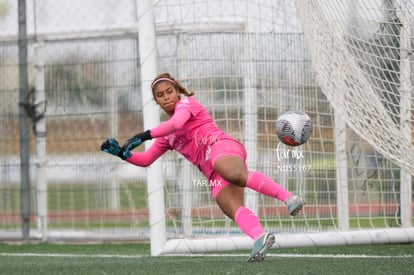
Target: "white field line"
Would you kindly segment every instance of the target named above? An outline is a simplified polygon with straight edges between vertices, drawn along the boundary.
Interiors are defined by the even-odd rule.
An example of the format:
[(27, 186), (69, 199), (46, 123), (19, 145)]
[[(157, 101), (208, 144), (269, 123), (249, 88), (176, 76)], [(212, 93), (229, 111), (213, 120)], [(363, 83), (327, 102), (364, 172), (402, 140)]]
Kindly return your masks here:
[[(151, 257), (148, 255), (133, 255), (111, 254), (74, 254), (52, 253), (0, 253), (0, 257), (56, 257), (79, 258), (129, 258), (133, 259), (136, 258)], [(404, 258), (414, 258), (414, 255), (381, 255), (349, 254), (272, 254), (270, 253), (266, 255), (266, 257), (285, 258), (364, 258), (381, 259)], [(247, 257), (249, 254), (226, 254), (212, 253), (202, 254), (199, 253), (195, 254), (171, 254), (161, 256), (163, 257), (229, 257)]]
[(0, 257), (7, 257), (5, 256), (12, 257), (53, 257), (60, 258), (58, 257), (73, 258), (137, 258), (150, 257), (146, 255), (133, 255), (111, 254), (75, 254), (53, 253), (0, 253)]

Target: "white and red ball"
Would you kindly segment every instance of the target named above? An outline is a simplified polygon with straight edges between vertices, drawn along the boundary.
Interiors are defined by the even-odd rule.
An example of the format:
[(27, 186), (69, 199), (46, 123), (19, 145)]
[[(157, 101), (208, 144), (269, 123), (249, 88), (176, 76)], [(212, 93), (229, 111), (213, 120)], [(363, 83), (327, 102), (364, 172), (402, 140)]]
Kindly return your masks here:
[(303, 144), (307, 142), (310, 137), (313, 128), (311, 119), (309, 115), (305, 112), (300, 110), (289, 110), (280, 114), (276, 122), (276, 133), (280, 141), (285, 144), (291, 146), (298, 146)]

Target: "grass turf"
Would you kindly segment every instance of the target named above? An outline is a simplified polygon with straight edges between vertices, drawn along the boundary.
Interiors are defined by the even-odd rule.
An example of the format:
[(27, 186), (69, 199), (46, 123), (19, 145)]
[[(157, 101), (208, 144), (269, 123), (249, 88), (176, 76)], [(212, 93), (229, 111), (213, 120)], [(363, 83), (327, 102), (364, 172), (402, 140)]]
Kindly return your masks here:
[(153, 257), (149, 256), (150, 250), (148, 244), (20, 244), (0, 244), (0, 274), (100, 274), (377, 274), (411, 274), (414, 260), (414, 244), (384, 245), (344, 246), (340, 247), (273, 249), (263, 263), (246, 263), (249, 251), (240, 251), (234, 252), (179, 256), (167, 256)]

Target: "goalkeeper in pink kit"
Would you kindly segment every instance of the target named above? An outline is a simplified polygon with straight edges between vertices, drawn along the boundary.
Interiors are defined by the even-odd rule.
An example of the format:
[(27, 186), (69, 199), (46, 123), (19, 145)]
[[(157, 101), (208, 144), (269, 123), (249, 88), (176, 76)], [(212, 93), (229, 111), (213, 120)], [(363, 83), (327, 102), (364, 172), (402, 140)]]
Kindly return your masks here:
[[(212, 195), (223, 212), (235, 222), (244, 233), (255, 241), (248, 262), (263, 261), (264, 257), (275, 241), (275, 235), (265, 232), (256, 214), (244, 206), (244, 188), (248, 188), (281, 201), (287, 205), (290, 215), (294, 216), (300, 211), (305, 203), (303, 198), (286, 190), (271, 179), (260, 172), (248, 170), (246, 163), (246, 151), (243, 145), (238, 141), (218, 128), (207, 110), (176, 80), (167, 73), (163, 73), (156, 77), (152, 83), (152, 91), (155, 102), (168, 114), (169, 119), (158, 126), (128, 139), (122, 147), (115, 139), (108, 139), (101, 145), (101, 149), (106, 152), (115, 155), (132, 164), (143, 167), (149, 166), (158, 158), (168, 150), (176, 150), (192, 163), (197, 166), (210, 182), (219, 183), (210, 185)], [(152, 146), (143, 152), (131, 152), (145, 140), (156, 139)]]

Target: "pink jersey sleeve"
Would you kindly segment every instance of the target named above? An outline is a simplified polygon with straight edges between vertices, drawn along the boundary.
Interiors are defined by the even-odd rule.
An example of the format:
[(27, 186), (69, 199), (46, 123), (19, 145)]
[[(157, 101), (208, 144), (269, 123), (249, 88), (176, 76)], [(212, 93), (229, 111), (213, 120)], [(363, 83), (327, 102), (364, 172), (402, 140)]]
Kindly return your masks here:
[(158, 138), (150, 148), (143, 152), (131, 152), (132, 156), (126, 159), (126, 161), (137, 166), (144, 167), (146, 167), (150, 165), (164, 153), (170, 149), (168, 145), (168, 142), (163, 140), (162, 138)]
[[(162, 123), (158, 126), (150, 130), (151, 136), (153, 138), (162, 137), (170, 134), (181, 128), (190, 118), (191, 117), (191, 113), (188, 108), (176, 108), (173, 116), (168, 120)], [(179, 104), (181, 103), (176, 103)]]

